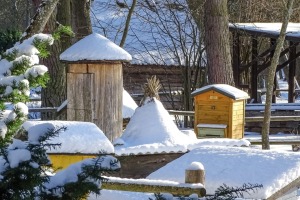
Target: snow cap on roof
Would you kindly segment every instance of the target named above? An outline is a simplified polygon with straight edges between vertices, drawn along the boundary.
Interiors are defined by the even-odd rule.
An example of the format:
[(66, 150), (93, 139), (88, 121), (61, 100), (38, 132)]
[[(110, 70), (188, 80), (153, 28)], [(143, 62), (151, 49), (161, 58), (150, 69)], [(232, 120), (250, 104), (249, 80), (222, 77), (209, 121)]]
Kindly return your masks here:
[(128, 61), (132, 60), (132, 58), (130, 54), (120, 47), (105, 37), (101, 35), (96, 33), (93, 33), (80, 40), (64, 51), (60, 56), (60, 60), (64, 61), (73, 62), (86, 60), (87, 61), (97, 61), (101, 60), (112, 61)]
[(229, 85), (225, 84), (211, 84), (213, 85), (208, 85), (201, 88), (197, 89), (190, 94), (193, 96), (193, 97), (199, 94), (205, 93), (206, 92), (210, 90), (213, 90), (222, 94), (226, 96), (235, 100), (242, 99), (248, 99), (249, 97), (249, 95), (245, 92), (239, 89)]

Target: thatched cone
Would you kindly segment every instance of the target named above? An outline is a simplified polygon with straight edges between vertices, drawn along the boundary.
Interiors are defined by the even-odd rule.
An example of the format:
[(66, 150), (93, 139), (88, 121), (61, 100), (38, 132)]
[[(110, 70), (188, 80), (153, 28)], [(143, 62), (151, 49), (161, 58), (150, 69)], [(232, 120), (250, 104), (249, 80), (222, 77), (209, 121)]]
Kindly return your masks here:
[(157, 79), (155, 75), (148, 79), (147, 78), (147, 83), (144, 84), (144, 96), (141, 101), (139, 105), (140, 106), (144, 105), (145, 101), (147, 98), (148, 97), (152, 99), (154, 97), (159, 100), (160, 99), (159, 96), (158, 92), (162, 86), (161, 85), (159, 79)]

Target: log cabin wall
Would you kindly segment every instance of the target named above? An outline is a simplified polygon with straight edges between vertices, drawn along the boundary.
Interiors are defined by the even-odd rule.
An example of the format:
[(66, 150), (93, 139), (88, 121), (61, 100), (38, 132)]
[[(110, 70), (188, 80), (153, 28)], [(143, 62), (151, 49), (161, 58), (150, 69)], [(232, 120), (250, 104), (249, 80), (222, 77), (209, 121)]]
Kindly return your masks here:
[(182, 110), (182, 104), (183, 106), (182, 98), (183, 84), (184, 86), (183, 75), (183, 71), (184, 67), (180, 66), (173, 66), (151, 65), (140, 65), (128, 64), (123, 66), (123, 82), (125, 90), (131, 95), (139, 106), (140, 101), (143, 97), (144, 92), (143, 90), (143, 86), (151, 76), (156, 75), (162, 85), (162, 89), (159, 92), (161, 101), (166, 109), (170, 110), (173, 109), (178, 110)]

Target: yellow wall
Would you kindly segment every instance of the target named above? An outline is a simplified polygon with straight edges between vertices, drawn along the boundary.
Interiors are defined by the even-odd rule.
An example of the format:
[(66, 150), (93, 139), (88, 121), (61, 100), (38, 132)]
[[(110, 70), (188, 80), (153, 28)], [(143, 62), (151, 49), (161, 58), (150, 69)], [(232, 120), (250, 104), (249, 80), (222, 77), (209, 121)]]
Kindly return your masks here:
[(87, 155), (63, 154), (48, 154), (49, 157), (53, 166), (53, 169), (64, 169), (68, 167), (69, 165), (83, 160), (89, 158), (93, 158), (97, 156), (95, 155)]

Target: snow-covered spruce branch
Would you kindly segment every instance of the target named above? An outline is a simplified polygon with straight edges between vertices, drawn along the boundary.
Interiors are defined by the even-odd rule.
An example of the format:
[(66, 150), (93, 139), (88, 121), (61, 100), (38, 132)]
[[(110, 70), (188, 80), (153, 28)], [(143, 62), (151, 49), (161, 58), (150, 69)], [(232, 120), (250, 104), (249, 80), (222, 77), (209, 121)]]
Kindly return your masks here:
[(24, 103), (28, 101), (30, 93), (30, 87), (35, 87), (39, 85), (45, 86), (45, 85), (48, 80), (47, 72), (48, 70), (46, 66), (39, 64), (39, 54), (46, 54), (47, 46), (52, 45), (54, 40), (52, 36), (48, 34), (37, 34), (21, 42), (16, 43), (13, 47), (4, 52), (0, 61), (0, 111), (1, 115), (0, 122), (0, 133), (2, 137), (0, 139), (0, 145), (2, 146), (12, 140), (12, 137), (16, 131), (25, 120), (28, 113), (28, 108)]
[(37, 34), (21, 42), (17, 42), (13, 47), (7, 50), (2, 54), (2, 58), (0, 61), (0, 136), (0, 145), (9, 142), (16, 131), (25, 119), (28, 114), (28, 108), (24, 103), (29, 100), (30, 88), (41, 87), (45, 87), (49, 79), (48, 70), (46, 66), (39, 64), (39, 57), (45, 58), (50, 55), (48, 48), (52, 45), (55, 39), (59, 39), (62, 34), (72, 35), (73, 33), (69, 27), (60, 25), (54, 33), (54, 36), (47, 34)]

